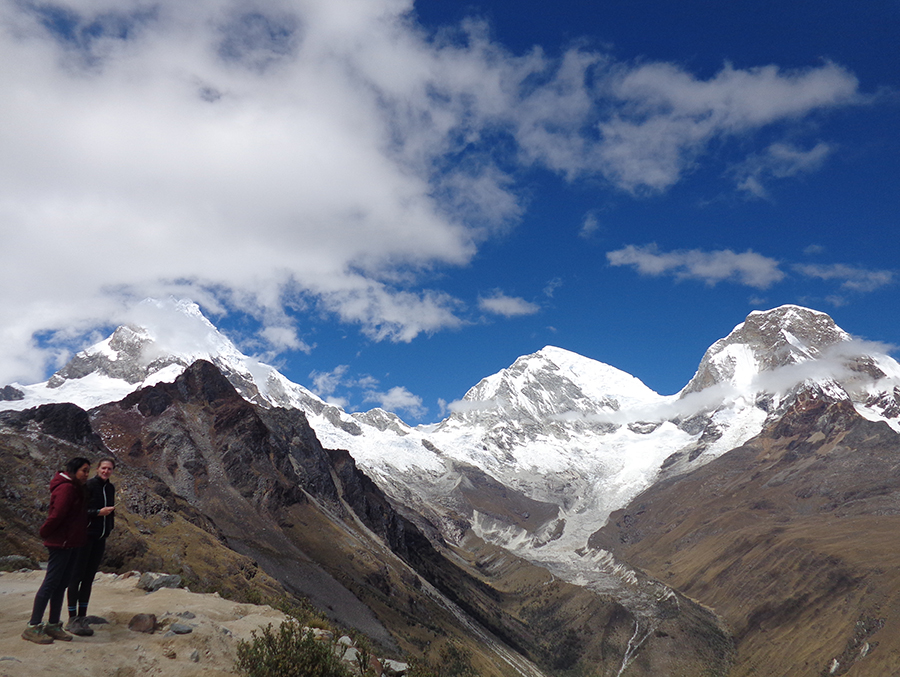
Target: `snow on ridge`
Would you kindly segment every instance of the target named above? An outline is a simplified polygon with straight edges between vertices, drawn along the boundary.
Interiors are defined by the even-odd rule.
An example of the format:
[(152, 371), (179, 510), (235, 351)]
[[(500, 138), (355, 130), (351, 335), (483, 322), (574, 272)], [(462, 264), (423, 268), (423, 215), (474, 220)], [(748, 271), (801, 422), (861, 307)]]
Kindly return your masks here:
[(453, 404), (451, 420), (460, 417), (470, 421), (475, 416), (493, 411), (500, 415), (517, 413), (537, 420), (568, 415), (580, 416), (604, 410), (615, 411), (624, 408), (642, 408), (667, 400), (635, 377), (609, 365), (561, 348), (547, 346), (538, 352), (517, 358), (511, 366), (484, 378), (467, 392), (462, 401)]
[(636, 377), (608, 364), (588, 358), (570, 351), (552, 346), (547, 346), (536, 354), (542, 355), (555, 364), (566, 376), (580, 387), (587, 395), (598, 399), (612, 396), (624, 405), (664, 398)]
[(833, 324), (833, 320), (827, 313), (809, 308), (793, 304), (785, 304), (768, 310), (754, 310), (749, 313), (745, 321), (736, 326), (735, 330), (742, 327), (748, 320), (755, 320), (762, 316), (767, 318), (771, 317), (775, 318), (779, 318), (781, 324), (788, 325), (792, 322), (802, 322), (809, 318), (813, 318), (817, 321), (824, 321)]
[(110, 402), (121, 400), (137, 387), (121, 379), (114, 379), (99, 373), (91, 373), (79, 379), (68, 380), (58, 388), (49, 388), (47, 382), (29, 385), (12, 384), (25, 395), (22, 400), (0, 401), (0, 410), (13, 410), (20, 411), (46, 404), (69, 402), (86, 410)]
[[(852, 363), (865, 345), (834, 353), (819, 349), (850, 339), (827, 315), (796, 306), (754, 312), (729, 335), (709, 348), (694, 380), (704, 368), (705, 387), (664, 397), (624, 371), (559, 347), (548, 346), (479, 381), (444, 422), (412, 428), (392, 413), (376, 410), (351, 415), (283, 376), (277, 369), (245, 355), (209, 322), (194, 303), (155, 302), (144, 309), (151, 315), (177, 310), (174, 330), (159, 316), (149, 330), (132, 327), (134, 347), (151, 341), (150, 357), (177, 358), (134, 385), (99, 373), (63, 380), (56, 389), (44, 384), (17, 387), (26, 394), (25, 400), (0, 403), (0, 409), (21, 409), (48, 402), (72, 401), (86, 409), (120, 399), (136, 388), (175, 379), (194, 358), (211, 359), (247, 398), (262, 405), (301, 408), (323, 446), (348, 450), (360, 467), (388, 493), (401, 502), (439, 505), (461, 480), (460, 468), (469, 464), (530, 499), (556, 504), (566, 525), (559, 539), (547, 542), (545, 533), (529, 534), (473, 514), (473, 526), (502, 540), (526, 557), (565, 563), (607, 517), (657, 480), (666, 459), (683, 458), (682, 468), (695, 467), (738, 446), (761, 430), (770, 412), (757, 405), (757, 392), (777, 393), (770, 403), (777, 408), (784, 392), (800, 383), (815, 383), (837, 396), (847, 395), (824, 367)], [(900, 418), (888, 414), (900, 405), (900, 365), (887, 355), (873, 354), (868, 358), (879, 371), (844, 369), (848, 378), (840, 386), (851, 389), (853, 403), (865, 418), (887, 420), (900, 433)], [(127, 356), (109, 345), (112, 337), (84, 351), (122, 363)], [(700, 441), (704, 431), (711, 431), (712, 442)], [(123, 335), (123, 350), (130, 344)]]

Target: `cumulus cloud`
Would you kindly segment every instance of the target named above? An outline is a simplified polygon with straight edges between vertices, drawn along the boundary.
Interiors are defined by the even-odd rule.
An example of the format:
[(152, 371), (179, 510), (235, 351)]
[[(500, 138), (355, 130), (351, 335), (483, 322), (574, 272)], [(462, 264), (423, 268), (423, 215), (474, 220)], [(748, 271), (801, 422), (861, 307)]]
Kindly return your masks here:
[(312, 371), (310, 375), (312, 382), (312, 390), (321, 397), (326, 397), (330, 396), (335, 392), (337, 388), (343, 384), (345, 376), (349, 368), (349, 365), (339, 365), (329, 372)]
[[(614, 266), (632, 266), (640, 275), (659, 276), (671, 276), (678, 280), (687, 279), (700, 280), (712, 286), (723, 280), (759, 289), (766, 289), (786, 278), (787, 274), (781, 268), (783, 262), (752, 252), (736, 253), (730, 250), (707, 251), (699, 250), (679, 250), (668, 252), (661, 251), (655, 244), (641, 246), (631, 245), (607, 253), (607, 261)], [(867, 293), (895, 283), (895, 271), (870, 269), (838, 263), (830, 264), (790, 264), (788, 269), (801, 276), (837, 283), (843, 292)], [(848, 302), (843, 296), (832, 294), (826, 298), (833, 305), (840, 307)], [(819, 253), (821, 248), (813, 246), (807, 248), (807, 253)], [(759, 298), (752, 298), (751, 304), (761, 305)]]
[(390, 388), (387, 392), (369, 391), (365, 397), (365, 401), (375, 403), (383, 409), (394, 412), (403, 411), (414, 417), (422, 417), (427, 411), (423, 406), (421, 398), (415, 395), (405, 388), (401, 386)]
[(778, 121), (803, 115), (814, 109), (844, 104), (856, 98), (857, 79), (840, 66), (828, 63), (819, 68), (783, 72), (775, 65), (739, 71), (728, 65), (713, 78), (704, 81), (673, 65), (654, 63), (623, 71), (621, 76), (612, 82), (612, 95), (621, 101), (622, 107), (609, 119), (598, 124), (604, 141), (596, 150), (605, 175), (629, 190), (644, 188), (661, 190), (673, 185), (712, 139), (735, 135)]
[(296, 329), (292, 327), (282, 326), (266, 326), (261, 330), (260, 334), (265, 340), (267, 345), (277, 352), (288, 350), (294, 350), (306, 353), (311, 352), (312, 347), (298, 337)]
[[(310, 374), (313, 392), (332, 404), (343, 407), (347, 406), (351, 391), (357, 391), (364, 402), (373, 403), (385, 410), (397, 413), (402, 411), (418, 419), (428, 413), (423, 405), (422, 399), (402, 386), (396, 386), (385, 391), (379, 390), (379, 381), (370, 375), (351, 375), (349, 365), (339, 365), (327, 372), (314, 371)], [(344, 392), (346, 396), (336, 395), (339, 391)]]
[(643, 246), (629, 245), (621, 249), (606, 253), (609, 263), (614, 266), (633, 266), (640, 274), (655, 276), (670, 275), (678, 279), (696, 279), (712, 286), (724, 280), (760, 289), (765, 289), (784, 278), (785, 274), (779, 267), (779, 262), (751, 251), (736, 253), (730, 250), (707, 251), (697, 250), (680, 250), (669, 252), (660, 251), (655, 244)]
[(479, 308), (483, 311), (509, 318), (518, 316), (531, 315), (539, 312), (540, 306), (517, 297), (511, 297), (496, 289), (490, 296), (480, 297), (478, 303)]
[[(468, 264), (483, 242), (513, 226), (525, 207), (514, 181), (523, 167), (542, 166), (571, 179), (595, 175), (624, 191), (663, 190), (679, 180), (712, 139), (740, 134), (855, 100), (856, 79), (835, 63), (792, 73), (769, 67), (737, 71), (729, 66), (707, 81), (671, 64), (625, 65), (578, 46), (555, 58), (538, 49), (516, 56), (491, 41), (486, 26), (473, 21), (431, 37), (413, 22), (412, 0), (266, 0), (262, 2), (62, 0), (44, 3), (1, 1), (0, 9), (0, 119), (0, 218), (5, 242), (0, 251), (0, 382), (41, 380), (47, 368), (65, 358), (67, 340), (122, 321), (136, 301), (148, 297), (185, 296), (219, 312), (248, 311), (265, 325), (258, 338), (273, 351), (310, 349), (284, 309), (302, 303), (353, 324), (375, 340), (410, 341), (418, 335), (462, 325), (464, 301), (422, 285), (423, 272)], [(489, 298), (486, 308), (507, 316), (535, 310), (522, 300)]]

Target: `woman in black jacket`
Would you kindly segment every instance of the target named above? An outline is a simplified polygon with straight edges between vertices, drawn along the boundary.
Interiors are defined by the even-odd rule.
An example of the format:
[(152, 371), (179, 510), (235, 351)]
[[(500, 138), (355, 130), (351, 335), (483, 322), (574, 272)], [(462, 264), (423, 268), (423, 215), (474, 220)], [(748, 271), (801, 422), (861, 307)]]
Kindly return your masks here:
[(93, 581), (105, 551), (106, 539), (114, 527), (115, 489), (109, 478), (116, 466), (113, 458), (104, 458), (98, 463), (97, 474), (86, 483), (88, 519), (87, 542), (79, 551), (75, 571), (68, 589), (68, 604), (69, 620), (65, 628), (73, 634), (85, 636), (93, 635), (93, 631), (85, 621)]

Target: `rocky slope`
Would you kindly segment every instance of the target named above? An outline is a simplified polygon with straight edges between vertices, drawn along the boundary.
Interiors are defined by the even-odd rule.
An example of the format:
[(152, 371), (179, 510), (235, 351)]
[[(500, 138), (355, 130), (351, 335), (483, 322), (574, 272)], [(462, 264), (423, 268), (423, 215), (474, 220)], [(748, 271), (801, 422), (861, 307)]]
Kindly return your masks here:
[[(336, 620), (365, 633), (386, 652), (434, 655), (450, 642), (465, 649), (482, 675), (541, 675), (543, 671), (586, 669), (610, 676), (631, 665), (629, 674), (692, 674), (710, 668), (722, 673), (731, 659), (730, 640), (713, 614), (647, 580), (634, 580), (634, 587), (655, 600), (660, 616), (659, 635), (645, 640), (640, 663), (632, 655), (635, 614), (616, 599), (555, 579), (545, 571), (474, 539), (466, 549), (451, 549), (432, 526), (430, 539), (395, 508), (374, 482), (360, 472), (347, 452), (324, 450), (298, 409), (259, 408), (240, 396), (215, 366), (200, 360), (171, 383), (158, 383), (86, 413), (73, 405), (52, 405), (0, 415), (0, 491), (19, 500), (13, 511), (8, 501), (1, 510), (13, 513), (0, 536), (0, 550), (39, 554), (41, 549), (33, 535), (46, 507), (46, 489), (39, 480), (69, 455), (96, 456), (110, 449), (120, 461), (120, 516), (110, 549), (110, 565), (177, 572), (199, 589), (215, 588), (254, 600), (284, 592), (309, 598)], [(27, 468), (30, 481), (20, 481)]]
[(613, 553), (720, 613), (733, 631), (737, 652), (732, 675), (802, 676), (836, 675), (870, 676), (896, 674), (900, 662), (900, 574), (895, 561), (900, 542), (900, 437), (887, 423), (865, 420), (848, 401), (821, 390), (809, 390), (756, 437), (691, 473), (657, 483), (612, 516), (609, 523), (591, 538), (590, 547)]

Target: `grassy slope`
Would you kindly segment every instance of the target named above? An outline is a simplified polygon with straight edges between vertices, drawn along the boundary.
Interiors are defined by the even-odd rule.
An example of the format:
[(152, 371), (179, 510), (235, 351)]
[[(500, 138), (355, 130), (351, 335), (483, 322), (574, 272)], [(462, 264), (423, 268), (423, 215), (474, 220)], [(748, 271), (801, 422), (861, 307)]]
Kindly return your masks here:
[(592, 545), (612, 549), (622, 558), (715, 610), (729, 623), (737, 642), (737, 662), (730, 676), (813, 677), (828, 674), (862, 677), (900, 674), (900, 570), (895, 563), (900, 547), (900, 437), (885, 425), (865, 421), (843, 406), (824, 403), (792, 412), (781, 425), (689, 475), (653, 487), (611, 518), (610, 524), (592, 539)]

